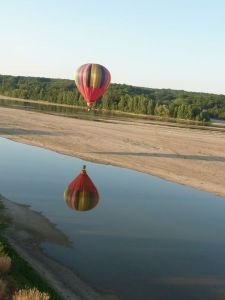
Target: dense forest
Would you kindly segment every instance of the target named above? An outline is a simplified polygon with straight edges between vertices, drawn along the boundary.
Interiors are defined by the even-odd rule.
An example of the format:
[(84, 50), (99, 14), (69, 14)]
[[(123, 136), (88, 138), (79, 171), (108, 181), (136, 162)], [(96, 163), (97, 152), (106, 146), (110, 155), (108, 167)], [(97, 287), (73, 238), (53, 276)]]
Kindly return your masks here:
[[(189, 92), (180, 90), (162, 89), (157, 89), (137, 87), (123, 84), (111, 84), (101, 99), (100, 98), (94, 106), (101, 109), (116, 110), (140, 114), (155, 115), (159, 116), (202, 121), (209, 121), (210, 118), (225, 119), (225, 95), (218, 95), (205, 93)], [(85, 102), (75, 86), (74, 81), (62, 79), (54, 79), (34, 77), (10, 76), (0, 75), (0, 94), (8, 96), (26, 99), (41, 100), (57, 103), (74, 105), (79, 106), (84, 106)]]

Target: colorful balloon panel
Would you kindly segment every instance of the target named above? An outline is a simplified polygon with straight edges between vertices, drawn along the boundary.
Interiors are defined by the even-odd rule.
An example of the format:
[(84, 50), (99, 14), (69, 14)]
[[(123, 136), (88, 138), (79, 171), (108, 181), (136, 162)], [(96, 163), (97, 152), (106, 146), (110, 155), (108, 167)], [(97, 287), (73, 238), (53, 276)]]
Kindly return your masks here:
[(78, 69), (75, 75), (75, 81), (77, 88), (84, 98), (88, 105), (91, 105), (101, 97), (108, 87), (110, 83), (111, 77), (110, 73), (104, 66), (97, 64), (85, 64), (78, 68)]
[(81, 211), (86, 211), (91, 209), (95, 207), (98, 203), (99, 199), (99, 195), (97, 190), (95, 186), (88, 175), (87, 174), (85, 169), (83, 169), (79, 175), (73, 180), (65, 190), (64, 193), (64, 199), (68, 206), (72, 209), (78, 210)]

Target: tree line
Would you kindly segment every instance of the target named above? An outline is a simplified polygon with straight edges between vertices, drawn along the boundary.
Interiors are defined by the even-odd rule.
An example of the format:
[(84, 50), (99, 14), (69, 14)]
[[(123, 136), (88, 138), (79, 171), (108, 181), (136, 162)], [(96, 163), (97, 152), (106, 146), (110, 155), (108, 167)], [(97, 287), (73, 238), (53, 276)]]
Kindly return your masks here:
[[(129, 112), (139, 114), (153, 115), (165, 117), (170, 117), (182, 119), (187, 119), (206, 122), (210, 120), (210, 118), (225, 119), (225, 95), (219, 95), (206, 93), (188, 92), (180, 90), (164, 89), (157, 89), (137, 87), (123, 84), (111, 84), (103, 96), (98, 100), (94, 106), (95, 108), (111, 110), (118, 110), (124, 112)], [(34, 77), (12, 76), (0, 75), (0, 94), (18, 98), (49, 101), (54, 103), (67, 104), (79, 106), (85, 106), (84, 100), (76, 88), (73, 80), (61, 79), (55, 79)]]

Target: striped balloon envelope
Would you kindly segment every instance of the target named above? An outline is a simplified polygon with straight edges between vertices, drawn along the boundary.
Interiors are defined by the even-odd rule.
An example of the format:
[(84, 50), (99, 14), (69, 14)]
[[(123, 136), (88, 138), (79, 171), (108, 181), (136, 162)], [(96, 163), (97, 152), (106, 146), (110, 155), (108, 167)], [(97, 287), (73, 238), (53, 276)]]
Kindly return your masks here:
[(97, 190), (94, 184), (86, 172), (86, 167), (84, 166), (80, 173), (68, 186), (65, 190), (64, 193), (64, 199), (67, 204), (69, 208), (74, 209), (80, 211), (85, 211), (93, 209), (98, 203), (99, 201), (99, 195)]
[(87, 103), (88, 106), (90, 106), (100, 98), (107, 89), (110, 83), (111, 77), (110, 72), (103, 66), (99, 64), (95, 64), (89, 63), (83, 65), (79, 67), (75, 74), (75, 81), (77, 88)]

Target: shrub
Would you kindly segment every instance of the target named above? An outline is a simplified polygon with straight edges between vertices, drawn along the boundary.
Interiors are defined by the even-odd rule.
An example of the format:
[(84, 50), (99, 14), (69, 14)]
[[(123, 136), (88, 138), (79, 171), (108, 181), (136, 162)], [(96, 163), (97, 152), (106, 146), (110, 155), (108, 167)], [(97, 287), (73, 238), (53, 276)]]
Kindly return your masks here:
[(20, 290), (14, 294), (12, 300), (32, 300), (49, 300), (50, 298), (50, 296), (46, 293), (42, 293), (35, 288), (33, 289), (28, 289)]
[(6, 282), (1, 279), (0, 280), (0, 299), (2, 300), (7, 299), (7, 286)]
[(5, 256), (6, 253), (5, 252), (4, 246), (0, 241), (0, 256)]
[(11, 264), (11, 258), (7, 256), (0, 256), (0, 273), (2, 274), (6, 273), (10, 270)]

